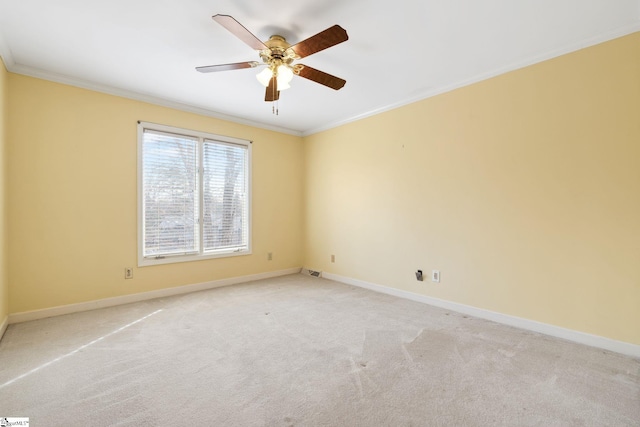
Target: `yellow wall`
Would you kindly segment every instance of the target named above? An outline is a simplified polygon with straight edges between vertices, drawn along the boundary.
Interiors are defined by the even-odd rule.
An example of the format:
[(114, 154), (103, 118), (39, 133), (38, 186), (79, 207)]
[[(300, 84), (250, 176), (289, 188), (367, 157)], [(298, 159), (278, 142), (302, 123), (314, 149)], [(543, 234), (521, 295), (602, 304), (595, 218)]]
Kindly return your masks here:
[[(305, 138), (306, 197), (305, 210), (305, 266), (349, 277), (640, 345), (640, 32), (624, 37)], [(416, 282), (415, 270), (441, 270), (442, 283)], [(336, 263), (330, 263), (330, 254), (336, 254)]]
[[(298, 267), (302, 266), (302, 171), (303, 151), (302, 138), (237, 124), (10, 73), (9, 78), (9, 101), (10, 121), (8, 130), (9, 182), (9, 254), (10, 312), (14, 313), (182, 285)], [(138, 268), (134, 268), (134, 280), (124, 280), (124, 268), (137, 266), (136, 168), (137, 170), (137, 120), (157, 123), (253, 140), (253, 255)], [(273, 252), (273, 261), (267, 261), (267, 252)]]
[(0, 58), (0, 326), (4, 321), (9, 313), (8, 264), (7, 265), (8, 253), (8, 245), (6, 217), (7, 203), (6, 177), (7, 167), (6, 154), (5, 156), (7, 142), (6, 133), (8, 118), (8, 101), (7, 78), (8, 74), (3, 63), (2, 58)]

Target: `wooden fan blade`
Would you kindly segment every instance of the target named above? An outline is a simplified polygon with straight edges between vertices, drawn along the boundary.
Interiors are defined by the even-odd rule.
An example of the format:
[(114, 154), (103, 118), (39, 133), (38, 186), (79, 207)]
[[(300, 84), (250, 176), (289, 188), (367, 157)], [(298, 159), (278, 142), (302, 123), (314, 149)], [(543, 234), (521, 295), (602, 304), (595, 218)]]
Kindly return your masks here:
[(259, 65), (259, 63), (255, 61), (251, 61), (249, 62), (235, 63), (196, 67), (197, 72), (205, 73), (223, 71), (240, 69), (249, 68), (253, 68)]
[(268, 102), (274, 101), (279, 99), (280, 91), (278, 91), (277, 86), (277, 81), (276, 77), (272, 77), (269, 83), (269, 85), (266, 89), (265, 96), (265, 101)]
[(291, 49), (301, 58), (308, 56), (348, 40), (347, 31), (338, 25), (335, 25), (292, 46)]
[(228, 15), (217, 14), (211, 18), (224, 27), (250, 47), (256, 50), (262, 50), (268, 47), (241, 24), (232, 17)]
[(305, 65), (299, 64), (303, 66), (297, 74), (301, 77), (311, 80), (315, 82), (331, 88), (335, 90), (339, 90), (346, 84), (346, 80), (342, 79), (321, 71)]

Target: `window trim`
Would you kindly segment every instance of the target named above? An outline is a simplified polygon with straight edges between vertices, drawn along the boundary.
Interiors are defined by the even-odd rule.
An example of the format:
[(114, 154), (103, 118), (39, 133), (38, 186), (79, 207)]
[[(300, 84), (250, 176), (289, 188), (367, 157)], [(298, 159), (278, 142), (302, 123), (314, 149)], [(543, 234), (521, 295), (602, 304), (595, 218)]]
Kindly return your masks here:
[[(137, 130), (137, 225), (138, 267), (196, 261), (210, 259), (248, 255), (252, 255), (252, 141), (187, 129), (148, 122), (138, 121)], [(237, 250), (224, 249), (205, 252), (200, 248), (198, 254), (187, 254), (183, 253), (158, 257), (144, 257), (143, 251), (144, 243), (143, 178), (143, 137), (145, 129), (154, 131), (163, 132), (198, 138), (199, 150), (204, 140), (212, 140), (217, 142), (247, 146), (247, 180), (248, 184), (247, 195), (247, 233), (247, 250)], [(203, 229), (202, 224), (203, 209), (202, 200), (203, 196), (202, 185), (202, 155), (199, 155), (199, 186), (198, 190), (200, 227), (198, 232), (202, 240)]]

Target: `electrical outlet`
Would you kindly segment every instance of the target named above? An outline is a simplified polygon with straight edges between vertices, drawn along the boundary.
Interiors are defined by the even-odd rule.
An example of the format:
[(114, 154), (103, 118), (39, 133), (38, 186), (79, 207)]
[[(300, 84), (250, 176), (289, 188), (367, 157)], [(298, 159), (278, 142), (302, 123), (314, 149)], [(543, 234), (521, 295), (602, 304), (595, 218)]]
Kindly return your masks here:
[(432, 270), (431, 282), (438, 283), (440, 282), (440, 271), (438, 270)]
[(330, 257), (331, 263), (335, 263), (335, 255), (332, 254)]
[(128, 267), (126, 268), (125, 269), (125, 273), (124, 278), (127, 279), (132, 279), (133, 277), (133, 268), (129, 267)]
[(272, 261), (273, 259), (273, 254), (274, 253), (271, 252), (267, 253), (267, 259), (268, 261)]

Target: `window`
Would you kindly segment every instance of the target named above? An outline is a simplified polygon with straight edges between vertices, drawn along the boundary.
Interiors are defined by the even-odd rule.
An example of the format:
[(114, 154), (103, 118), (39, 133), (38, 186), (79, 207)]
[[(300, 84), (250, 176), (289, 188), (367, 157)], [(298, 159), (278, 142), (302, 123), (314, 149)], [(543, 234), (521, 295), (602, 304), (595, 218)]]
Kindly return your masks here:
[(250, 176), (251, 146), (249, 141), (147, 123), (138, 123), (138, 226), (139, 266), (186, 261), (217, 257), (250, 254)]

